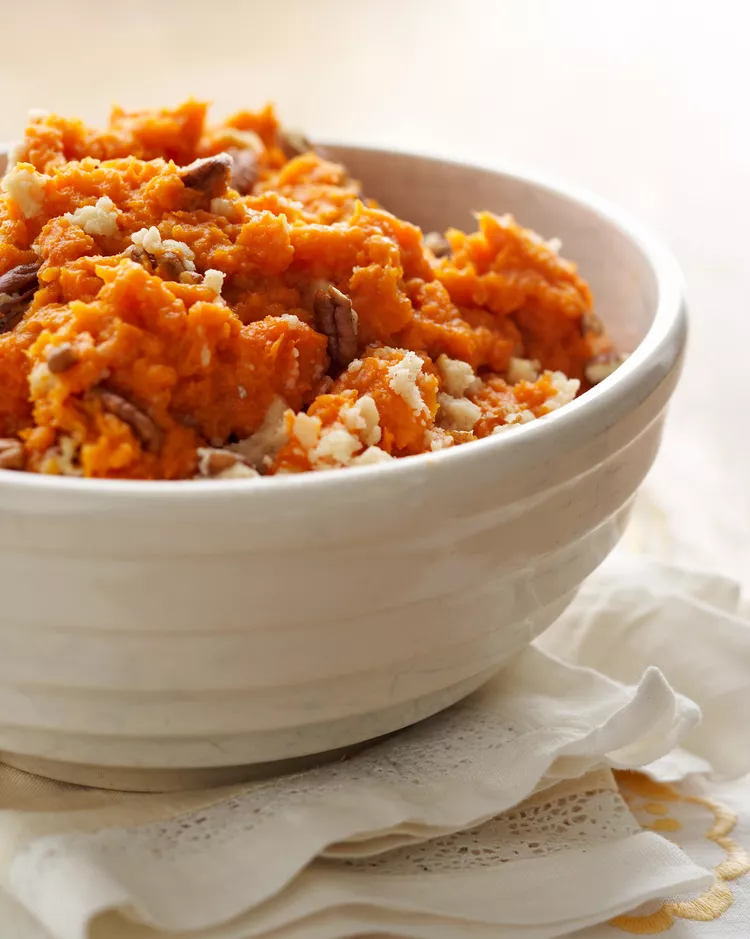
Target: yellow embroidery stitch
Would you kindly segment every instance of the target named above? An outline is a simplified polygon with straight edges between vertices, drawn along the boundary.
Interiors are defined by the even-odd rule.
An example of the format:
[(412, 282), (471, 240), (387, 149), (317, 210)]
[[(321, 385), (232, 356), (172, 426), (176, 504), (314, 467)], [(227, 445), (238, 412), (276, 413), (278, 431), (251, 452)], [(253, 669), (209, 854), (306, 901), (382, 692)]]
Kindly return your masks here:
[(680, 830), (682, 826), (678, 820), (670, 817), (658, 818), (650, 825), (644, 826), (648, 829), (658, 832), (672, 832)]
[(737, 823), (736, 814), (728, 807), (705, 797), (681, 794), (674, 787), (659, 783), (633, 772), (617, 772), (616, 775), (627, 803), (631, 806), (638, 798), (652, 800), (641, 807), (646, 813), (659, 816), (648, 828), (657, 831), (675, 831), (681, 827), (680, 821), (669, 816), (668, 803), (692, 804), (704, 807), (711, 814), (713, 821), (705, 837), (723, 849), (726, 857), (713, 869), (717, 879), (713, 886), (700, 896), (685, 901), (668, 901), (653, 913), (642, 915), (623, 915), (610, 920), (610, 925), (632, 934), (653, 935), (665, 932), (674, 924), (676, 918), (698, 921), (711, 921), (717, 919), (730, 908), (733, 902), (733, 894), (727, 883), (750, 872), (750, 853), (729, 836)]
[(649, 802), (643, 806), (643, 809), (650, 814), (655, 815), (666, 815), (669, 809), (661, 803), (655, 802)]

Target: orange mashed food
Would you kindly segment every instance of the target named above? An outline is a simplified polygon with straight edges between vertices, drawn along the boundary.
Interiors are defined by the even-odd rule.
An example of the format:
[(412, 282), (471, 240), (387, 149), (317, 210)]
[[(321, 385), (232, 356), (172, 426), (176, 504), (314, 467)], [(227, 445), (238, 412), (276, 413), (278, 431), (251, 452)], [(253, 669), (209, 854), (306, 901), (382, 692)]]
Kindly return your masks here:
[(207, 124), (205, 104), (191, 100), (173, 110), (112, 114), (108, 128), (97, 132), (77, 120), (52, 115), (33, 117), (0, 185), (0, 468), (44, 473), (134, 479), (235, 478), (363, 465), (456, 446), (544, 416), (611, 371), (618, 361), (594, 313), (588, 286), (555, 247), (507, 216), (478, 213), (476, 232), (428, 233), (376, 205), (342, 167), (280, 126), (272, 108), (236, 114), (219, 127)]

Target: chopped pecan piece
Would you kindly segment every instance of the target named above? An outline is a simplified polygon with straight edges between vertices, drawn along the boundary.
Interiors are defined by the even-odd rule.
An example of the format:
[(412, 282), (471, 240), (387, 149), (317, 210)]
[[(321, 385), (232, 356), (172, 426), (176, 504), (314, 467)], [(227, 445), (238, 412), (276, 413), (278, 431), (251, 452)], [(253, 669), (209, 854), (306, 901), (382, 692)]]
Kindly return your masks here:
[(104, 409), (129, 425), (145, 450), (152, 453), (159, 452), (163, 439), (162, 431), (154, 421), (145, 412), (121, 395), (103, 387), (99, 387), (94, 390)]
[(35, 261), (13, 268), (0, 277), (0, 333), (8, 332), (19, 322), (30, 303), (38, 287), (38, 272), (42, 261)]
[(429, 232), (424, 235), (424, 246), (429, 249), (436, 258), (448, 257), (451, 253), (451, 247), (449, 242), (443, 235), (438, 232)]
[(279, 132), (279, 145), (287, 159), (292, 159), (314, 149), (313, 145), (302, 133), (292, 130), (284, 130)]
[(23, 470), (25, 467), (25, 454), (23, 446), (21, 442), (14, 438), (0, 438), (0, 469), (13, 470)]
[(156, 271), (163, 280), (174, 281), (179, 281), (182, 273), (187, 270), (184, 257), (176, 252), (168, 250), (162, 252), (155, 258), (156, 266)]
[(249, 194), (258, 178), (258, 161), (256, 152), (251, 149), (233, 148), (230, 152), (232, 160), (232, 165), (229, 185), (242, 195)]
[[(167, 281), (193, 282), (193, 278), (183, 279), (184, 273), (190, 273), (187, 261), (183, 254), (172, 250), (161, 250), (157, 253), (147, 252), (142, 245), (134, 244), (127, 248), (123, 254), (140, 264), (150, 273), (155, 274)], [(201, 280), (199, 274), (197, 279)]]
[(227, 153), (221, 153), (206, 158), (198, 159), (180, 170), (180, 177), (185, 187), (198, 191), (212, 197), (220, 195), (225, 191), (229, 182), (232, 165), (232, 157)]
[(589, 360), (584, 370), (585, 377), (592, 386), (600, 383), (610, 376), (626, 359), (628, 355), (613, 353), (592, 356)]
[(38, 272), (42, 261), (34, 261), (12, 268), (0, 277), (0, 293), (9, 294), (24, 294), (29, 292), (33, 293), (38, 288)]
[(232, 475), (249, 477), (258, 475), (256, 471), (250, 467), (240, 454), (233, 451), (221, 448), (205, 447), (198, 449), (198, 475), (203, 478), (215, 478), (225, 474), (229, 475), (228, 471), (232, 471)]
[(146, 266), (150, 263), (151, 257), (140, 244), (131, 244), (122, 254), (135, 262)]
[(49, 371), (55, 374), (59, 374), (69, 370), (79, 361), (79, 355), (70, 343), (62, 343), (61, 345), (49, 348), (47, 355), (47, 364)]
[(28, 297), (25, 301), (11, 302), (0, 305), (0, 334), (10, 332), (21, 321), (30, 301)]
[(358, 321), (357, 314), (353, 309), (351, 299), (332, 285), (325, 290), (318, 290), (315, 295), (313, 307), (317, 329), (328, 337), (328, 352), (332, 361), (342, 368), (346, 368), (357, 355), (357, 341)]
[(592, 311), (587, 311), (582, 315), (580, 323), (582, 336), (593, 335), (601, 335), (605, 332), (603, 324), (597, 315)]

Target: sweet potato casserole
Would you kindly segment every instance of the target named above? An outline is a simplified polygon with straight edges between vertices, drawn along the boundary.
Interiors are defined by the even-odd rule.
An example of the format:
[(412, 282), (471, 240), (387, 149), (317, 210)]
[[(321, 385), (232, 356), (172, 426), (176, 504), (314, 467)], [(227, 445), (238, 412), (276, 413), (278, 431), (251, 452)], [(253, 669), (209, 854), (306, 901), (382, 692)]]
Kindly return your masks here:
[(467, 443), (543, 417), (610, 373), (620, 361), (594, 313), (589, 288), (554, 244), (523, 228), (512, 217), (479, 212), (476, 232), (426, 233), (375, 203), (346, 172), (299, 136), (282, 130), (272, 109), (240, 112), (216, 127), (207, 123), (205, 104), (191, 100), (174, 110), (134, 113), (115, 110), (105, 131), (94, 131), (77, 120), (42, 114), (34, 115), (0, 185), (0, 468), (43, 473), (139, 479), (236, 478), (371, 464)]

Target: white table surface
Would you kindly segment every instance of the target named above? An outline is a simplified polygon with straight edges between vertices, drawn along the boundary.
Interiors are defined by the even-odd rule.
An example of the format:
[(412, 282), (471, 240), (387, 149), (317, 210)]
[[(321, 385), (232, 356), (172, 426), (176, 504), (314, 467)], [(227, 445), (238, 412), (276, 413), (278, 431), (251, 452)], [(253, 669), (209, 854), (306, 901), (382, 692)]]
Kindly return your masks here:
[(112, 101), (131, 108), (174, 103), (191, 93), (215, 100), (218, 112), (275, 100), (287, 123), (308, 129), (313, 137), (393, 144), (497, 164), (523, 164), (595, 189), (638, 214), (667, 240), (684, 266), (693, 315), (690, 357), (673, 409), (666, 445), (652, 477), (652, 486), (671, 513), (676, 559), (724, 570), (750, 581), (750, 425), (746, 355), (750, 347), (750, 234), (750, 125), (745, 118), (750, 87), (750, 8), (736, 0), (629, 0), (628, 4), (601, 0), (380, 0), (376, 3), (353, 0), (213, 0), (209, 3), (81, 0), (36, 0), (35, 4), (3, 3), (0, 140), (17, 135), (30, 106), (77, 114), (92, 122), (102, 122)]

